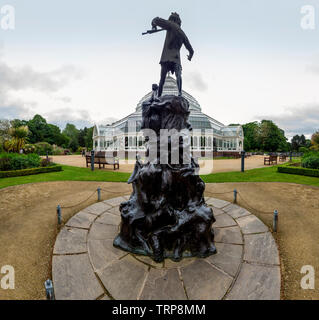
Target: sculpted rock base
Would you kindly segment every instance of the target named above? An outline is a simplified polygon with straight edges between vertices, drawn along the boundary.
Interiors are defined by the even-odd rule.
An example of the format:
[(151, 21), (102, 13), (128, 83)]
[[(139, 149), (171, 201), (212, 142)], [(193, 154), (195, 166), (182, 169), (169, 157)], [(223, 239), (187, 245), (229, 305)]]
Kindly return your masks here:
[[(189, 153), (189, 163), (183, 163), (183, 151), (188, 143), (181, 139), (176, 145), (169, 143), (167, 164), (162, 164), (158, 155), (155, 159), (149, 159), (144, 163), (137, 159), (134, 171), (129, 181), (133, 186), (133, 192), (129, 200), (120, 204), (121, 218), (121, 226), (119, 235), (115, 239), (113, 245), (126, 251), (152, 257), (157, 263), (168, 257), (177, 262), (186, 257), (206, 257), (215, 253), (214, 236), (211, 226), (215, 219), (211, 208), (206, 205), (203, 195), (205, 184), (197, 174), (199, 167)], [(156, 101), (152, 100), (143, 105), (143, 129), (152, 129), (157, 135), (157, 152), (159, 156), (160, 140), (160, 129), (175, 129), (179, 131), (192, 129), (187, 121), (189, 113), (187, 100), (183, 97), (165, 96)], [(179, 148), (179, 163), (172, 164), (171, 156)]]

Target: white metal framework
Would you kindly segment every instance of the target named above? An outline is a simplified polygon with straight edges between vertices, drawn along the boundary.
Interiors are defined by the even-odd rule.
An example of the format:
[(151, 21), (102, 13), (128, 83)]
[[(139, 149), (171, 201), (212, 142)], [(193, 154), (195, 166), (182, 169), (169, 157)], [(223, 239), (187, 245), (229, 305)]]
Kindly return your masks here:
[[(190, 112), (189, 121), (192, 125), (193, 131), (191, 131), (191, 147), (192, 151), (203, 151), (240, 152), (243, 148), (243, 131), (241, 126), (226, 126), (213, 118), (201, 112), (201, 107), (195, 98), (183, 90), (183, 96), (189, 101), (190, 107)], [(96, 151), (145, 151), (143, 134), (140, 130), (142, 118), (142, 104), (145, 100), (150, 99), (152, 93), (150, 92), (141, 99), (137, 105), (135, 112), (116, 122), (110, 125), (95, 125), (93, 133), (93, 146)], [(169, 76), (166, 79), (163, 91), (163, 95), (168, 94), (178, 95), (178, 92), (175, 79)]]

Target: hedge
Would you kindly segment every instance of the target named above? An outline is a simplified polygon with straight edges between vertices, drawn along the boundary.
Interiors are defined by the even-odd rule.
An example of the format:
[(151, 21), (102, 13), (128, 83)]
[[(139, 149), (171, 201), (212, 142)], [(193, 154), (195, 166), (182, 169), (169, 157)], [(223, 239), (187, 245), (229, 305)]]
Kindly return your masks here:
[(42, 167), (34, 168), (18, 170), (8, 171), (0, 171), (0, 178), (12, 177), (23, 176), (38, 174), (43, 173), (55, 172), (62, 171), (62, 166), (60, 166), (54, 165), (56, 166)]
[(316, 177), (319, 177), (319, 169), (312, 169), (300, 167), (286, 165), (284, 166), (279, 166), (277, 167), (278, 172), (283, 173), (293, 174), (300, 175)]

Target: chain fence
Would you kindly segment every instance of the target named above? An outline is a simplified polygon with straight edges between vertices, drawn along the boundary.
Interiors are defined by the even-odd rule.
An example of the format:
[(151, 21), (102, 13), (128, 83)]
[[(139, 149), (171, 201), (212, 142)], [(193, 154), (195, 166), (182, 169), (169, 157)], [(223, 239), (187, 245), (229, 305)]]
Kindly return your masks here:
[(76, 204), (68, 206), (60, 206), (61, 209), (68, 209), (73, 208), (80, 205), (81, 204), (85, 203), (87, 201), (91, 198), (92, 198), (92, 197), (97, 191), (96, 189), (89, 197), (82, 201)]
[[(124, 192), (122, 191), (115, 191), (107, 189), (101, 188), (99, 188), (93, 192), (89, 197), (84, 200), (77, 203), (73, 205), (66, 206), (62, 205), (59, 207), (62, 209), (68, 209), (76, 207), (86, 202), (93, 197), (94, 194), (97, 193), (99, 194), (99, 190), (102, 191), (109, 193), (116, 194), (121, 194)], [(99, 202), (99, 198), (98, 196), (98, 200)]]
[(101, 188), (101, 191), (103, 191), (115, 194), (121, 194), (124, 192), (122, 191), (114, 191), (108, 190)]
[[(220, 195), (232, 193), (235, 194), (236, 192), (236, 195), (234, 195), (234, 200), (236, 199), (237, 200), (237, 195), (238, 195), (244, 204), (250, 209), (254, 211), (258, 212), (262, 214), (273, 214), (274, 212), (267, 211), (263, 211), (255, 208), (251, 205), (243, 198), (242, 194), (238, 191), (232, 190), (233, 191), (219, 192), (220, 193), (215, 192), (205, 191), (206, 194), (216, 195)], [(238, 201), (234, 201), (234, 203), (238, 203), (236, 202)]]
[[(86, 202), (93, 197), (95, 193), (99, 193), (99, 190), (102, 191), (109, 193), (116, 194), (121, 194), (124, 192), (122, 191), (115, 191), (108, 189), (103, 188), (99, 188), (93, 192), (90, 196), (83, 200), (75, 204), (67, 206), (63, 205), (59, 207), (62, 209), (70, 209), (78, 206)], [(237, 191), (236, 192), (236, 193), (240, 198), (243, 203), (250, 209), (260, 213), (263, 214), (273, 214), (273, 212), (260, 210), (254, 207), (242, 196), (241, 192)], [(234, 190), (230, 191), (222, 192), (215, 192), (205, 191), (206, 194), (213, 195), (219, 195), (230, 194), (230, 193), (234, 194)], [(235, 196), (234, 197), (236, 200)], [(98, 199), (99, 201), (99, 196)]]

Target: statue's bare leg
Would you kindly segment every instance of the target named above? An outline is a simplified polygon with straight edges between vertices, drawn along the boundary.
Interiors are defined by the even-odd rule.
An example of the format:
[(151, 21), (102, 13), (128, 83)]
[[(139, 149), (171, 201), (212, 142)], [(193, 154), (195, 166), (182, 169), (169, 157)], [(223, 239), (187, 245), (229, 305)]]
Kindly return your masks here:
[(182, 96), (182, 82), (181, 69), (178, 65), (175, 69), (176, 78), (178, 90), (179, 94), (177, 95)]
[(163, 89), (163, 88), (165, 81), (167, 73), (167, 69), (165, 65), (162, 65), (161, 70), (161, 76), (159, 85), (158, 90), (158, 97), (161, 97)]

